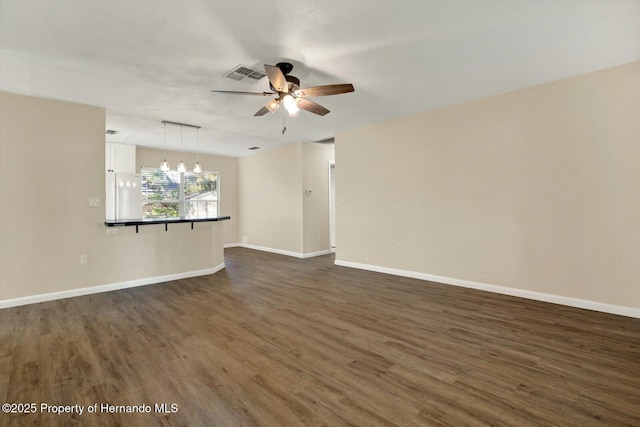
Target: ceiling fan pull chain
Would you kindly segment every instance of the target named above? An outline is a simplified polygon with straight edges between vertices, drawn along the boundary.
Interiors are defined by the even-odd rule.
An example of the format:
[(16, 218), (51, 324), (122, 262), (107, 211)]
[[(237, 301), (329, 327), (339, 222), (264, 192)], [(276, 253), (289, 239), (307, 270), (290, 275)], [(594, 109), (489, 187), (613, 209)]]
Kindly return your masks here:
[(283, 136), (285, 134), (287, 129), (286, 126), (286, 117), (287, 116), (283, 117), (283, 127), (282, 132)]

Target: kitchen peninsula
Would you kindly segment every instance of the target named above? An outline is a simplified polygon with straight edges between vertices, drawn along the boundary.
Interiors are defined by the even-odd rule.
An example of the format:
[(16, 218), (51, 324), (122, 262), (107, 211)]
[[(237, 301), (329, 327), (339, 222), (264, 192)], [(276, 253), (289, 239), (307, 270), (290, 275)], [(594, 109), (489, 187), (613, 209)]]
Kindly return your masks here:
[(168, 229), (168, 224), (186, 223), (190, 223), (192, 230), (194, 222), (209, 222), (229, 220), (231, 216), (222, 216), (220, 217), (196, 218), (173, 217), (175, 218), (159, 218), (139, 219), (117, 220), (105, 220), (105, 226), (109, 227), (132, 226), (136, 226), (136, 233), (138, 233), (138, 227), (144, 225), (164, 224), (166, 232)]

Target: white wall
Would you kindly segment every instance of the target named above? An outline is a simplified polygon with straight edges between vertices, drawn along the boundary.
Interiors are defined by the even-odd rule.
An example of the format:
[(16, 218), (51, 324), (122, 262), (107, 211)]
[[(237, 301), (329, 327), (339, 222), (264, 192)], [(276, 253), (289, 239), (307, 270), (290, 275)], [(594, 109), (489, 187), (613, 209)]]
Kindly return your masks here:
[[(208, 270), (223, 264), (222, 223), (197, 223), (193, 232), (188, 224), (170, 225), (167, 233), (161, 225), (141, 227), (138, 235), (133, 227), (119, 228), (119, 235), (106, 236), (104, 207), (89, 208), (89, 196), (105, 196), (105, 109), (0, 92), (0, 306), (15, 304), (17, 299), (151, 278)], [(88, 254), (89, 264), (80, 266), (80, 254)]]
[[(216, 171), (220, 173), (220, 216), (228, 216), (232, 219), (222, 222), (224, 244), (236, 243), (239, 241), (238, 227), (239, 223), (238, 195), (239, 191), (238, 182), (238, 158), (205, 154), (199, 154), (198, 159), (204, 171)], [(164, 150), (137, 146), (136, 153), (137, 172), (142, 167), (159, 167), (165, 156)], [(167, 158), (174, 169), (181, 158), (189, 168), (196, 162), (196, 153), (185, 152), (181, 156), (180, 152), (167, 151)]]
[(402, 274), (416, 272), (619, 306), (640, 308), (640, 115), (640, 62), (439, 110), (406, 117), (340, 133), (336, 136), (337, 192), (337, 263), (398, 269)]

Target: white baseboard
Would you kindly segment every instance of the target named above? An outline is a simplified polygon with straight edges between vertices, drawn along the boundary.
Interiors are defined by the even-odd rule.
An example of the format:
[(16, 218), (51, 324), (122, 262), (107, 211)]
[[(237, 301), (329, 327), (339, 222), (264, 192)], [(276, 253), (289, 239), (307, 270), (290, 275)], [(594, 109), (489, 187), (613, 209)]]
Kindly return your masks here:
[(17, 298), (4, 300), (0, 300), (0, 309), (30, 304), (67, 298), (105, 292), (122, 289), (142, 286), (154, 284), (187, 278), (213, 274), (225, 268), (225, 264), (223, 263), (212, 268), (160, 276), (138, 279), (110, 284), (68, 290), (50, 293)]
[(300, 253), (273, 248), (260, 246), (249, 244), (242, 243), (238, 245), (244, 248), (256, 250), (273, 253), (283, 255), (299, 258), (302, 258), (302, 254)]
[(242, 245), (239, 243), (227, 243), (226, 245), (225, 243), (223, 247), (226, 248), (240, 247)]
[(568, 306), (636, 318), (640, 318), (640, 308), (621, 306), (574, 298), (538, 292), (483, 283), (405, 270), (390, 268), (367, 264), (338, 260), (334, 260), (335, 265), (377, 272), (446, 284), (524, 298)]
[(307, 258), (329, 254), (331, 250), (320, 251), (309, 253), (301, 253), (266, 247), (248, 244), (240, 243), (235, 246), (251, 249), (283, 255), (289, 256), (302, 259)]
[(306, 253), (302, 254), (302, 258), (309, 258), (313, 257), (326, 255), (331, 253), (331, 250), (327, 249), (328, 250), (319, 251), (308, 253)]

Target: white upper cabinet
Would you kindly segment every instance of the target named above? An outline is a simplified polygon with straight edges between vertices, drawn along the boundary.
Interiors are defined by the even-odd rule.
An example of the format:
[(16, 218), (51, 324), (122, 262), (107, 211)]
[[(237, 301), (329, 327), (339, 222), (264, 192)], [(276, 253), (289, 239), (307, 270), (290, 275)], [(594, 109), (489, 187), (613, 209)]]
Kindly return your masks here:
[(106, 142), (106, 149), (105, 155), (106, 171), (108, 172), (125, 173), (136, 173), (136, 146), (132, 145)]

